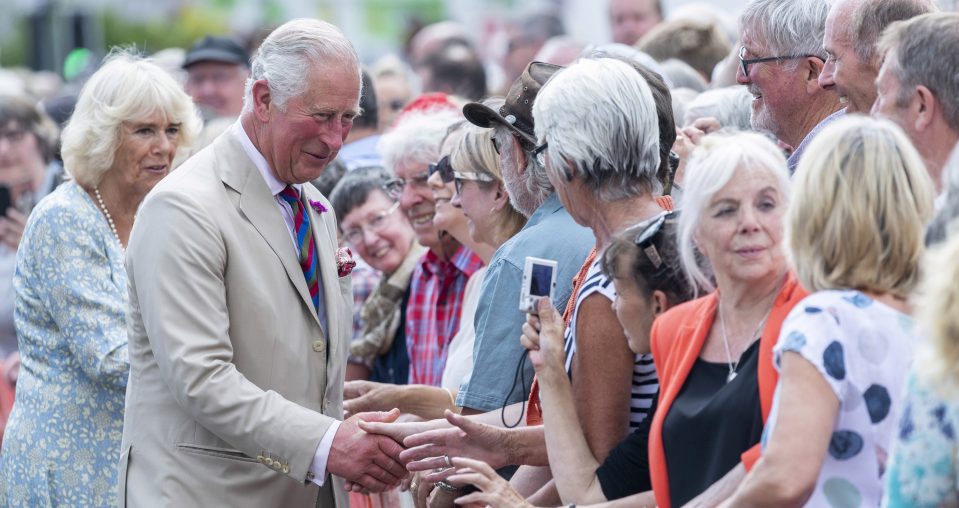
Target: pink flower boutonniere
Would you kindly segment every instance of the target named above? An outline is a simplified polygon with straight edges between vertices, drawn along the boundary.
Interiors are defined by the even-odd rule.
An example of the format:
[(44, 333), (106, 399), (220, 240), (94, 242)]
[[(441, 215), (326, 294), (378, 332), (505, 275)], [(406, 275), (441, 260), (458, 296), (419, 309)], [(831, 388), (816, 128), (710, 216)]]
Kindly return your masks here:
[(314, 210), (318, 214), (323, 214), (329, 210), (319, 201), (309, 200), (309, 204)]
[(337, 266), (338, 276), (341, 278), (351, 274), (356, 265), (356, 264), (351, 251), (348, 247), (341, 247), (336, 251), (336, 255), (335, 257)]

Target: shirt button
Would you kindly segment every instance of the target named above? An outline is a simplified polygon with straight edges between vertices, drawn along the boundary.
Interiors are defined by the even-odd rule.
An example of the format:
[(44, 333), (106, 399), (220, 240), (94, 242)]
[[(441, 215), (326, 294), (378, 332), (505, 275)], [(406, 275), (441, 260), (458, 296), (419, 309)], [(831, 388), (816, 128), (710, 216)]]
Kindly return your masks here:
[(312, 347), (314, 351), (319, 353), (324, 351), (326, 346), (325, 347), (325, 342), (322, 340), (316, 340), (312, 343)]
[(329, 407), (330, 405), (330, 402), (331, 401), (327, 400), (323, 402), (323, 408), (325, 412)]

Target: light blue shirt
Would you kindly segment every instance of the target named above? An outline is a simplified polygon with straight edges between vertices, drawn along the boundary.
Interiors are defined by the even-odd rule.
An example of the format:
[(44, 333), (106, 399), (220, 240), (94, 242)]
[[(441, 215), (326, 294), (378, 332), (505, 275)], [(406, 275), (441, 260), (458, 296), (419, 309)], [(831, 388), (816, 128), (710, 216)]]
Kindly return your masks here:
[(587, 228), (576, 224), (554, 193), (535, 211), (523, 229), (499, 248), (491, 259), (481, 291), (474, 319), (475, 331), (473, 374), (461, 385), (456, 405), (484, 411), (499, 409), (509, 393), (508, 404), (524, 401), (523, 385), (528, 392), (533, 376), (532, 364), (527, 361), (524, 367), (524, 384), (509, 392), (513, 385), (516, 368), (524, 350), (519, 341), (526, 315), (518, 309), (526, 256), (557, 260), (557, 283), (553, 301), (560, 313), (564, 310), (572, 291), (572, 279), (578, 273), (595, 242), (594, 234)]

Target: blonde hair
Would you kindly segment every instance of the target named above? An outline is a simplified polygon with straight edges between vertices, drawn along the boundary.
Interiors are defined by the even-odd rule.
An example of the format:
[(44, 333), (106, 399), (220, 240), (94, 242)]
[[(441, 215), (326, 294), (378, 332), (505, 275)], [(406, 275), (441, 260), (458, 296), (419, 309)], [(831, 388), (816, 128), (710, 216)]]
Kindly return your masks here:
[[(479, 183), (486, 190), (488, 185), (499, 184), (503, 186), (503, 192), (506, 192), (500, 165), (500, 157), (495, 151), (493, 145), (493, 129), (481, 128), (471, 124), (466, 124), (463, 129), (463, 133), (452, 147), (450, 158), (450, 165), (458, 171), (482, 173), (491, 176), (495, 181), (488, 184)], [(495, 235), (509, 238), (516, 234), (526, 223), (527, 218), (509, 203), (499, 212), (500, 216), (497, 221), (498, 226)]]
[(928, 334), (930, 351), (924, 351), (922, 358), (924, 368), (920, 370), (939, 386), (954, 386), (959, 384), (959, 287), (956, 283), (959, 278), (959, 235), (954, 235), (947, 241), (928, 252), (924, 273), (915, 302), (917, 320), (923, 332)]
[(787, 245), (799, 280), (809, 291), (848, 288), (905, 296), (914, 288), (919, 276), (920, 261), (923, 250), (922, 232), (933, 211), (933, 186), (920, 157), (902, 131), (892, 122), (860, 116), (851, 116), (834, 122), (818, 134), (806, 151), (796, 172), (794, 197), (786, 218)]
[(178, 149), (191, 144), (203, 126), (192, 100), (174, 78), (151, 60), (138, 56), (130, 50), (113, 50), (99, 70), (95, 72), (81, 90), (75, 110), (63, 131), (62, 140), (62, 153), (65, 169), (80, 185), (97, 186), (102, 177), (113, 165), (115, 154), (120, 144), (123, 122), (140, 120), (159, 113), (169, 122), (180, 124)]

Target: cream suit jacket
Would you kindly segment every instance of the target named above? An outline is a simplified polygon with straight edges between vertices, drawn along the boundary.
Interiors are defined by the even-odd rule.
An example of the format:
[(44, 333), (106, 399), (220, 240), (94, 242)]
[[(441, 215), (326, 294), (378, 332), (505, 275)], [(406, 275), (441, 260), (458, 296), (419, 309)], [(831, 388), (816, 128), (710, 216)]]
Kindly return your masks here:
[(328, 332), (324, 334), (311, 300), (289, 232), (267, 184), (229, 130), (158, 184), (141, 205), (126, 255), (130, 298), (128, 320), (130, 369), (118, 480), (119, 506), (277, 507), (348, 506), (340, 481), (328, 478), (323, 489), (308, 481), (308, 470), (326, 429), (342, 415), (342, 389), (351, 323), (352, 301), (350, 276), (339, 278), (333, 255), (337, 246), (335, 219), (328, 201), (310, 184), (304, 185), (304, 199), (321, 201), (329, 211), (319, 215), (308, 205), (325, 298)]

